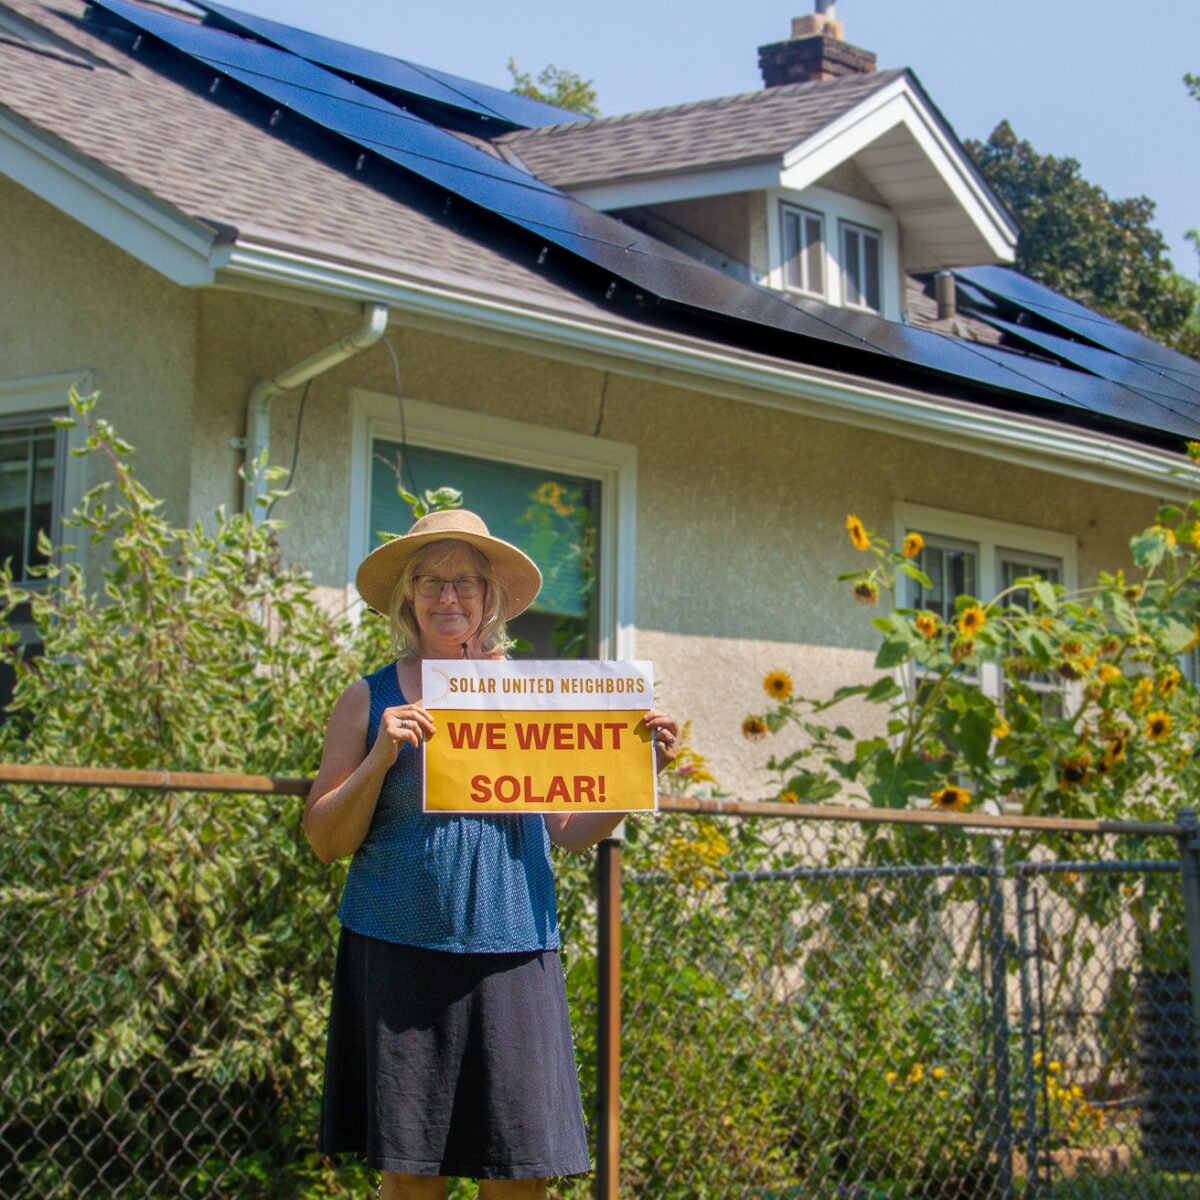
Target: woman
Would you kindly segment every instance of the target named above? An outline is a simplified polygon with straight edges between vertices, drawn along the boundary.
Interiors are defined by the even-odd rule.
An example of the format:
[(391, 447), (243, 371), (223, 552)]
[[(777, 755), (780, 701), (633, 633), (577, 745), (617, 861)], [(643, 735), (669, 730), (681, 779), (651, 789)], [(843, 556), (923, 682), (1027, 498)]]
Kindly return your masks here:
[[(504, 622), (530, 606), (542, 584), (539, 570), (520, 550), (490, 535), (478, 515), (461, 510), (430, 514), (364, 559), (355, 580), (366, 603), (389, 616), (400, 658), (345, 690), (331, 715), (320, 769), (305, 806), (304, 830), (322, 862), (354, 854), (338, 913), (342, 924), (330, 1021), (320, 1142), (323, 1153), (357, 1152), (382, 1173), (382, 1200), (432, 1200), (445, 1197), (447, 1176), (478, 1177), (483, 1200), (544, 1198), (546, 1178), (589, 1171), (563, 981), (549, 842), (581, 851), (608, 835), (621, 818), (609, 813), (479, 816), (422, 814), (419, 746), (437, 731), (433, 716), (421, 705), (421, 662), (427, 658), (503, 658), (508, 645)], [(673, 755), (679, 728), (669, 716), (647, 713), (660, 769)]]

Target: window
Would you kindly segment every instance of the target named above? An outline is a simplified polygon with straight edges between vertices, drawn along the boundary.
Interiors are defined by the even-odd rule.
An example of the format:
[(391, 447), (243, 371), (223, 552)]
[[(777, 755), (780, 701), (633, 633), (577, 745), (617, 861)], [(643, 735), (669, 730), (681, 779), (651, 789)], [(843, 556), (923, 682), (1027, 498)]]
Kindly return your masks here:
[(509, 623), (509, 633), (519, 641), (516, 653), (534, 657), (598, 657), (598, 625), (595, 546), (598, 534), (600, 483), (559, 471), (540, 470), (410, 444), (405, 452), (400, 443), (377, 437), (372, 445), (370, 526), (373, 532), (402, 532), (411, 522), (411, 512), (397, 491), (397, 482), (402, 478), (405, 490), (417, 494), (446, 485), (462, 491), (464, 506), (483, 515), (492, 534), (519, 547), (533, 558), (543, 572), (543, 586), (532, 608)]
[(46, 557), (38, 550), (38, 534), (42, 533), (54, 542), (59, 540), (56, 522), (61, 519), (59, 491), (62, 477), (63, 434), (51, 424), (49, 416), (20, 415), (0, 419), (0, 561), (11, 560), (14, 579), (24, 583), (33, 578), (29, 568), (46, 564)]
[[(45, 586), (30, 570), (46, 563), (46, 556), (38, 549), (38, 534), (43, 533), (56, 545), (63, 541), (62, 520), (82, 498), (84, 466), (70, 454), (70, 448), (82, 445), (86, 432), (80, 428), (65, 430), (55, 427), (52, 418), (67, 414), (69, 391), (74, 387), (84, 394), (91, 390), (86, 372), (21, 379), (0, 379), (0, 559), (10, 562), (14, 580), (30, 587)], [(32, 658), (42, 651), (26, 605), (9, 615), (10, 626), (17, 631), (22, 655)], [(0, 664), (0, 714), (6, 708), (12, 693), (14, 674), (7, 661)]]
[(411, 524), (411, 511), (397, 493), (398, 471), (406, 491), (452, 486), (463, 492), (464, 504), (484, 517), (492, 533), (526, 551), (543, 571), (544, 587), (532, 608), (510, 623), (510, 633), (521, 640), (519, 654), (537, 657), (632, 657), (636, 452), (631, 446), (406, 399), (403, 431), (396, 398), (355, 390), (351, 482), (351, 578), (359, 560), (378, 543), (378, 534), (402, 532)]
[(877, 312), (882, 310), (881, 284), (881, 238), (879, 232), (843, 221), (841, 226), (842, 264), (846, 305), (865, 307)]
[(823, 217), (818, 213), (786, 204), (782, 206), (784, 232), (785, 262), (785, 283), (789, 289), (823, 297), (826, 292), (824, 280), (824, 246)]
[[(948, 624), (954, 620), (953, 602), (958, 594), (972, 594), (985, 603), (1023, 576), (1037, 574), (1051, 582), (1073, 589), (1075, 585), (1075, 542), (1069, 535), (912, 505), (897, 505), (897, 545), (908, 532), (919, 532), (926, 542), (918, 563), (932, 581), (929, 589), (909, 578), (903, 604), (936, 612)], [(1005, 679), (998, 665), (987, 662), (971, 669), (986, 693), (1001, 701)], [(1035, 690), (1045, 694), (1047, 704), (1056, 708), (1063, 704), (1064, 688), (1059, 680), (1037, 674), (1023, 681)], [(1010, 598), (1016, 604), (1029, 602), (1019, 591)]]

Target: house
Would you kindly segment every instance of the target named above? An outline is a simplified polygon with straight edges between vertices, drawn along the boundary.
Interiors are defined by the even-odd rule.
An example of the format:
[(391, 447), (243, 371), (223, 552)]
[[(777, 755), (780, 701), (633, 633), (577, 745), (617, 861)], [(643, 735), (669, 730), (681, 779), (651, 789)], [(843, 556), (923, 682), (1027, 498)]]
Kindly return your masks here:
[(588, 654), (652, 659), (665, 703), (688, 719), (720, 776), (753, 794), (757, 751), (737, 734), (740, 715), (761, 707), (763, 673), (785, 667), (806, 692), (825, 693), (870, 671), (873, 631), (834, 578), (857, 563), (843, 526), (848, 510), (890, 536), (921, 530), (937, 608), (960, 587), (986, 595), (1033, 566), (1070, 586), (1124, 561), (1128, 535), (1182, 488), (1183, 441), (1200, 437), (1200, 366), (1046, 290), (1011, 271), (1018, 231), (911, 70), (878, 70), (827, 11), (798, 19), (788, 40), (759, 50), (766, 86), (753, 94), (589, 121), (533, 101), (208, 3), (186, 10), (130, 0), (0, 0), (0, 450), (5, 465), (0, 554), (28, 563), (37, 527), (53, 534), (97, 467), (68, 454), (70, 435), (50, 424), (72, 386), (103, 392), (103, 412), (137, 448), (142, 478), (177, 522), (255, 500), (237, 470), (261, 453), (294, 471), (282, 544), (336, 604), (353, 604), (352, 570), (379, 532), (408, 523), (395, 487), (460, 486), (501, 536), (536, 547), (550, 585), (517, 632), (542, 652), (567, 637)]

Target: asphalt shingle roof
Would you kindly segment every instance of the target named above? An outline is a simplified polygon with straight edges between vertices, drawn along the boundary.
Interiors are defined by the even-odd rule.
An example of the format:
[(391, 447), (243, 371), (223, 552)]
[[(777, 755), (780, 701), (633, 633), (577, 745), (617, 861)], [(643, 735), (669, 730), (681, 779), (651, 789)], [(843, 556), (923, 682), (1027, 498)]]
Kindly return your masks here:
[(83, 20), (87, 6), (80, 0), (3, 0), (4, 5), (77, 49), (80, 54), (0, 36), (0, 105), (105, 170), (202, 223), (267, 236), (425, 280), (456, 282), (476, 290), (494, 291), (548, 306), (602, 311), (585, 299), (487, 243), (396, 199), (394, 173), (389, 176), (390, 193), (324, 162), (253, 122), (179, 83), (94, 35)]
[(800, 143), (905, 73), (901, 68), (867, 75), (776, 87), (745, 94), (576, 123), (513, 132), (497, 139), (499, 145), (516, 155), (536, 176), (566, 191), (595, 183), (770, 159)]

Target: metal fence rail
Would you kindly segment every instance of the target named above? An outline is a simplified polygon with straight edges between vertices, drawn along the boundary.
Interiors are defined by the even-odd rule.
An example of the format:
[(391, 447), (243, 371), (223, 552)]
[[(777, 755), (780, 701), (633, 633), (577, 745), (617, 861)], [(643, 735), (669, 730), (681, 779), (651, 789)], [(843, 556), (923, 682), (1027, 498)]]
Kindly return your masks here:
[[(596, 1177), (557, 1184), (557, 1197), (788, 1197), (827, 1200), (1171, 1199), (1200, 1195), (1200, 840), (1192, 813), (1173, 826), (1066, 823), (676, 800), (599, 852), (599, 886), (590, 859), (559, 861), (564, 954), (585, 1098), (596, 1141)], [(0, 767), (0, 1107), (0, 1194), (5, 1200), (368, 1196), (374, 1191), (364, 1170), (325, 1162), (314, 1146), (339, 882), (307, 851), (295, 799), (307, 781)]]

